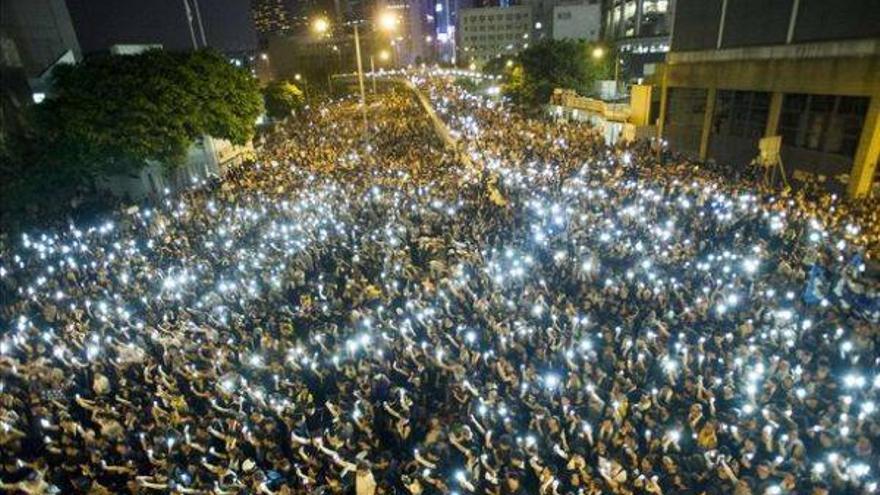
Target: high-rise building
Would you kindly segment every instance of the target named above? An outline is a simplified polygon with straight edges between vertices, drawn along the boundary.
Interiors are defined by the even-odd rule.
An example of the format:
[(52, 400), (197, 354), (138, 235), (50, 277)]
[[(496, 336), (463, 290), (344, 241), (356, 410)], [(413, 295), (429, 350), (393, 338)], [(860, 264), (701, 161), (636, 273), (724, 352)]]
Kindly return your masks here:
[(512, 55), (527, 46), (531, 39), (533, 18), (531, 6), (522, 5), (507, 7), (491, 7), (467, 9), (462, 9), (459, 13), (459, 57), (465, 62), (472, 62), (479, 65), (493, 58), (506, 55)]
[(639, 78), (652, 75), (658, 64), (662, 63), (669, 48), (669, 43), (672, 30), (672, 21), (676, 0), (605, 0), (604, 38), (610, 43), (616, 45), (620, 59), (620, 72), (624, 80)]
[(4, 158), (11, 142), (26, 131), (26, 111), (32, 104), (41, 102), (49, 91), (53, 68), (59, 64), (76, 62), (81, 58), (80, 47), (64, 0), (3, 0), (0, 4), (0, 158)]
[(258, 42), (261, 47), (266, 47), (268, 38), (274, 35), (282, 35), (290, 32), (293, 28), (291, 12), (285, 0), (252, 0), (251, 7), (254, 27), (257, 32)]
[(456, 49), (458, 42), (457, 30), (459, 25), (459, 14), (462, 9), (478, 6), (477, 0), (428, 0), (424, 7), (424, 14), (431, 25), (432, 51), (439, 60), (452, 63), (456, 62)]
[(880, 25), (877, 21), (877, 0), (677, 0), (671, 51), (661, 77), (660, 131), (675, 149), (703, 158), (712, 158), (744, 169), (757, 154), (760, 138), (781, 136), (781, 158), (790, 179), (811, 176), (822, 179), (829, 190), (846, 190), (854, 197), (866, 195), (875, 181), (880, 145)]
[(391, 13), (397, 17), (399, 21), (396, 31), (387, 35), (391, 43), (391, 48), (395, 53), (397, 62), (402, 65), (413, 63), (417, 58), (424, 59), (429, 47), (424, 38), (431, 33), (433, 27), (424, 14), (426, 2), (419, 0), (388, 0), (384, 6), (380, 7), (383, 11)]
[(2, 50), (2, 65), (7, 69), (3, 71), (9, 73), (9, 68), (27, 78), (34, 100), (41, 101), (48, 90), (51, 80), (51, 70), (55, 65), (65, 63), (76, 63), (81, 57), (81, 51), (71, 19), (64, 0), (4, 0), (0, 5), (0, 50)]
[(29, 79), (37, 78), (66, 54), (71, 54), (74, 61), (81, 58), (80, 48), (72, 22), (64, 0), (4, 0), (0, 6), (0, 26), (4, 39), (14, 40), (21, 65)]
[(595, 41), (600, 37), (602, 17), (601, 4), (596, 0), (587, 0), (574, 3), (567, 3), (556, 5), (553, 9), (551, 24), (546, 27), (552, 34), (553, 39), (561, 40), (565, 39)]

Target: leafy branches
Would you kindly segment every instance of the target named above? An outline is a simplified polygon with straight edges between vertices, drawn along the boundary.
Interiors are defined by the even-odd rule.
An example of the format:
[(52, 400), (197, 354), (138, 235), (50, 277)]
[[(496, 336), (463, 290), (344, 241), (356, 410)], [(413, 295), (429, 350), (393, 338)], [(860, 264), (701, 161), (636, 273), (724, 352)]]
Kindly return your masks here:
[(518, 103), (534, 105), (547, 103), (554, 88), (564, 88), (573, 89), (581, 93), (588, 93), (594, 81), (608, 77), (609, 72), (607, 59), (597, 60), (591, 56), (593, 45), (581, 41), (545, 39), (538, 42), (521, 51), (517, 57), (509, 63), (505, 61), (507, 80), (504, 92)]
[(256, 118), (263, 109), (257, 83), (248, 73), (232, 66), (219, 54), (208, 51), (182, 54), (153, 50), (138, 55), (97, 57), (75, 66), (61, 67), (55, 73), (54, 95), (40, 106), (40, 124), (44, 131), (51, 160), (89, 176), (104, 173), (119, 173), (138, 170), (149, 160), (161, 161), (172, 167), (182, 163), (188, 149), (197, 138), (205, 134), (243, 144), (254, 135)]
[(302, 108), (305, 102), (303, 93), (297, 86), (290, 82), (282, 80), (269, 83), (263, 91), (268, 115), (274, 119), (282, 119), (290, 115), (294, 111)]

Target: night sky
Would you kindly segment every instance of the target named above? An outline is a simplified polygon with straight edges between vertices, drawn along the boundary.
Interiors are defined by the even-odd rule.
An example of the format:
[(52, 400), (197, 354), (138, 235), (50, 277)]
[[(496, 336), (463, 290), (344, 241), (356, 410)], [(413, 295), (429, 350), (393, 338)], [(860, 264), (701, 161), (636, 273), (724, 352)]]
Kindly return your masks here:
[[(106, 51), (113, 44), (135, 44), (158, 43), (168, 50), (183, 50), (193, 48), (187, 24), (183, 0), (66, 0), (83, 53)], [(250, 12), (250, 0), (198, 0), (208, 45), (224, 52), (255, 49), (257, 43)], [(194, 21), (197, 39), (199, 39), (198, 30)]]

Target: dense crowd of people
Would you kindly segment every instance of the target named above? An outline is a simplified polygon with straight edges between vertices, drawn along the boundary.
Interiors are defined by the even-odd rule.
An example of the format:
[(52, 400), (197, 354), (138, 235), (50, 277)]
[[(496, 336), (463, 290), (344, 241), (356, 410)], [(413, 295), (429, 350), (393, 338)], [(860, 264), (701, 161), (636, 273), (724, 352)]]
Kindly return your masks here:
[(862, 494), (878, 490), (880, 358), (877, 348), (880, 296), (865, 272), (871, 225), (842, 214), (839, 199), (821, 203), (765, 192), (664, 152), (659, 160), (648, 144), (608, 147), (588, 125), (527, 118), (500, 101), (469, 93), (441, 75), (411, 74), (457, 142), (444, 143), (409, 91), (393, 91), (369, 100), (366, 135), (356, 100), (342, 99), (314, 108), (265, 137), (258, 163), (231, 170), (222, 182), (147, 206), (121, 211), (94, 225), (20, 236), (0, 252), (0, 487), (12, 493), (372, 494)]

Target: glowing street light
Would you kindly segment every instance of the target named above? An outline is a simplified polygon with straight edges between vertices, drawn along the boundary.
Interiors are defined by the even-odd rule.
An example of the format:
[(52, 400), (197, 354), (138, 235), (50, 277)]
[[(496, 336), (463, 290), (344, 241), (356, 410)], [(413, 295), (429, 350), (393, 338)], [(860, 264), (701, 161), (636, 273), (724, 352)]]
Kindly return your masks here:
[[(615, 94), (617, 92), (620, 68), (622, 60), (615, 54), (614, 67)], [(592, 54), (593, 59), (598, 61), (604, 58), (606, 54), (605, 48), (598, 46), (593, 49)]]
[[(357, 23), (353, 27), (357, 68), (358, 81), (361, 99), (361, 110), (365, 134), (368, 129), (366, 111), (366, 100), (363, 79), (363, 64), (360, 47), (359, 31)], [(384, 11), (378, 18), (374, 24), (383, 30), (389, 32), (394, 31), (399, 23), (399, 18), (395, 13), (388, 11)], [(312, 20), (311, 27), (314, 32), (318, 34), (323, 34), (329, 31), (331, 27), (330, 21), (324, 17), (319, 17)]]
[(384, 50), (380, 51), (379, 56), (380, 60), (384, 61), (388, 61), (390, 58), (390, 52), (387, 50)]
[(391, 12), (387, 11), (381, 14), (379, 18), (379, 25), (383, 30), (388, 31), (394, 31), (399, 23), (399, 19), (398, 16)]
[(314, 20), (312, 24), (312, 30), (319, 34), (323, 34), (329, 30), (330, 24), (326, 18), (320, 17)]

